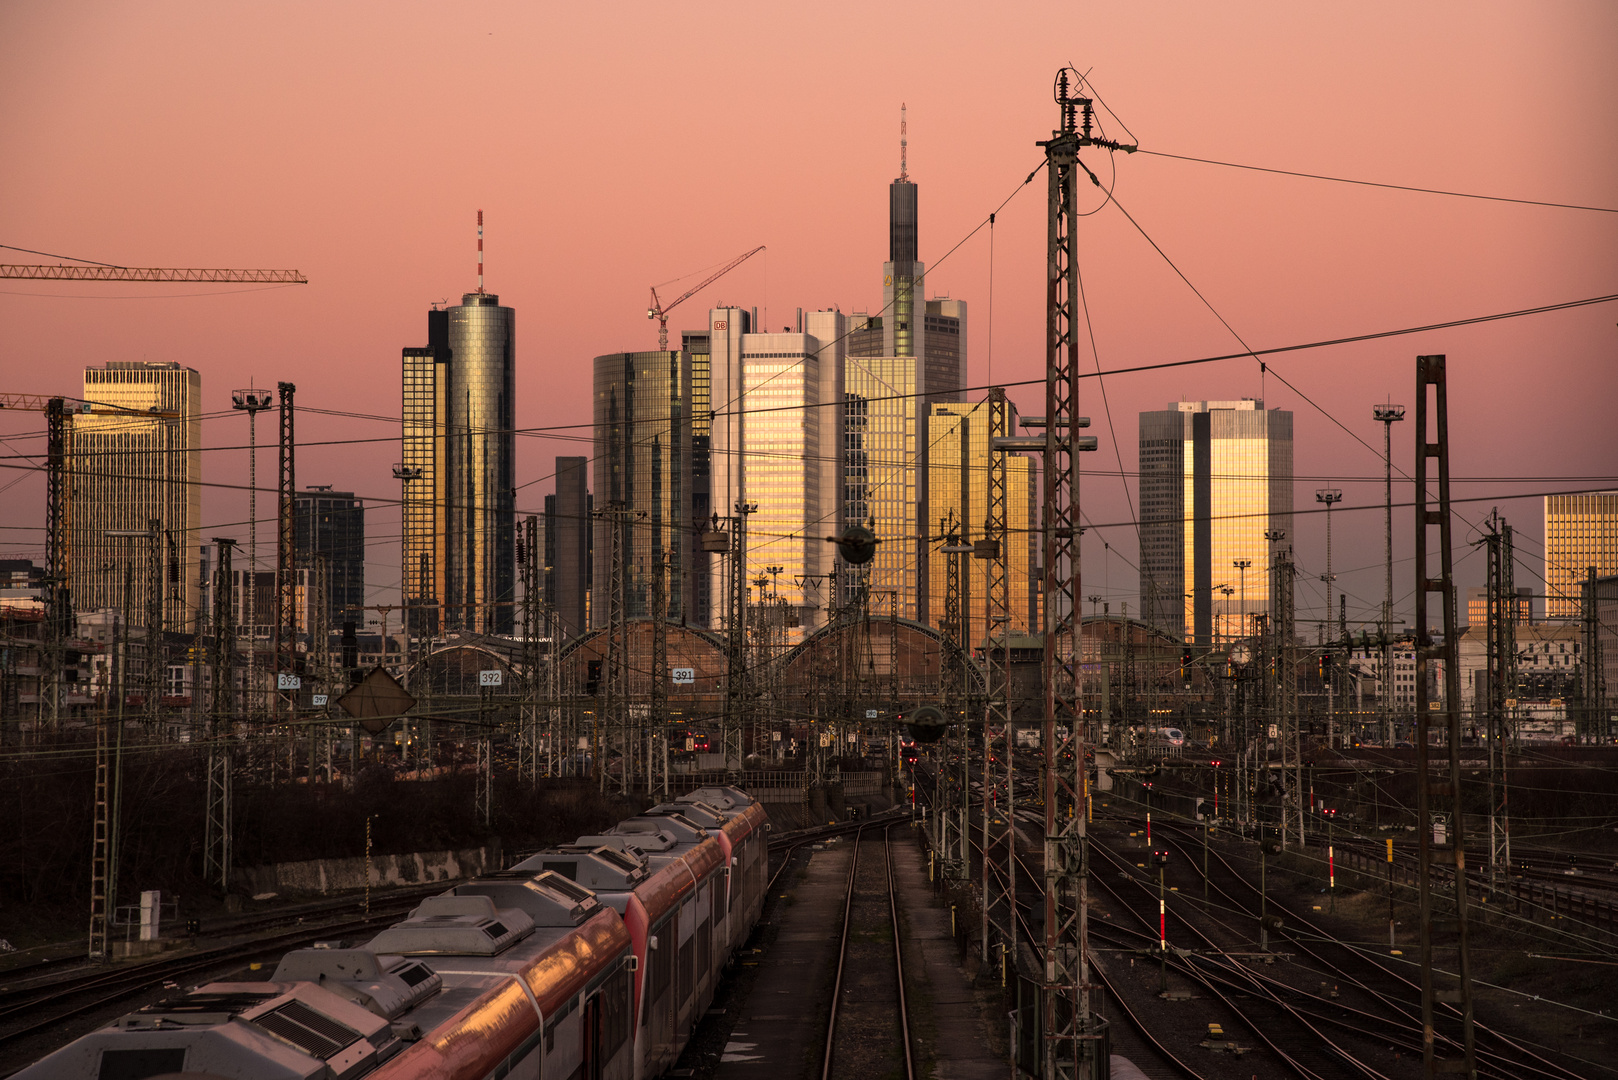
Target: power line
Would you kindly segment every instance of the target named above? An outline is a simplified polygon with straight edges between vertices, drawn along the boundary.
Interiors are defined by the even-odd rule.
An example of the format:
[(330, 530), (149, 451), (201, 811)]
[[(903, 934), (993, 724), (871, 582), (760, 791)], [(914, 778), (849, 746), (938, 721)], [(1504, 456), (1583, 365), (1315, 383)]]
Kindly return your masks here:
[(1618, 208), (1565, 203), (1552, 201), (1500, 196), (1373, 181), (1222, 161), (1140, 148), (1138, 153), (1159, 157), (1224, 167), (1354, 185), (1478, 200), (1605, 213), (1618, 213)]

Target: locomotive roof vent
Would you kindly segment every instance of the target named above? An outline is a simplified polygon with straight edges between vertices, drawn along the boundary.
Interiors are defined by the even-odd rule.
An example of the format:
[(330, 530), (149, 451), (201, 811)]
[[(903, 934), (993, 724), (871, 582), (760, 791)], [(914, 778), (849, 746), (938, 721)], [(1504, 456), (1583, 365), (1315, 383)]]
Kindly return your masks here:
[(698, 788), (676, 798), (676, 802), (702, 802), (726, 811), (739, 810), (753, 803), (753, 798), (738, 788), (726, 785), (717, 785)]
[(421, 961), (398, 956), (379, 955), (367, 949), (303, 949), (290, 952), (283, 957), (272, 976), (276, 982), (311, 981), (387, 1019), (394, 1019), (441, 988), (442, 981), (439, 975)]
[(712, 805), (700, 802), (662, 803), (645, 812), (645, 816), (677, 816), (705, 828), (722, 828), (726, 819), (722, 811)]
[(375, 953), (406, 956), (429, 955), (457, 955), (490, 956), (497, 955), (533, 931), (534, 923), (527, 913), (517, 908), (497, 909), (489, 895), (451, 894), (424, 899), (405, 920), (382, 932), (365, 947)]
[(503, 910), (518, 910), (531, 920), (532, 925), (544, 927), (570, 927), (579, 925), (602, 910), (600, 902), (591, 891), (553, 871), (546, 871), (524, 880), (516, 880), (510, 877), (483, 879), (455, 887), (455, 897), (486, 899), (491, 904), (499, 903)]

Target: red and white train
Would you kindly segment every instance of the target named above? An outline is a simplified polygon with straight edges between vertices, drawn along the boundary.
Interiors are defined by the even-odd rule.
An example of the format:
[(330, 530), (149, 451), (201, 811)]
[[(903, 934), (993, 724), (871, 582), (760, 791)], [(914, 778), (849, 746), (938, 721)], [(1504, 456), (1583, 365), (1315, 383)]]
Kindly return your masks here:
[(767, 882), (767, 822), (759, 803), (735, 788), (710, 786), (569, 845), (537, 853), (512, 868), (453, 886), (359, 948), (311, 948), (286, 954), (268, 982), (212, 983), (132, 1013), (18, 1072), (14, 1080), (151, 1080), (170, 1077), (237, 1077), (264, 1080), (635, 1080), (659, 1076), (675, 1062), (714, 995), (721, 970), (759, 918)]

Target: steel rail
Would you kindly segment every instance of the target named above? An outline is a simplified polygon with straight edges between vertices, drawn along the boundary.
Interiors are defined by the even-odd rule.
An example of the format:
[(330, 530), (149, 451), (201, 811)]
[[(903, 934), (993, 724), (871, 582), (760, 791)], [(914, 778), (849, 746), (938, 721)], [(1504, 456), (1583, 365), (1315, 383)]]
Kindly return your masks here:
[[(1347, 983), (1361, 990), (1379, 1002), (1402, 1021), (1419, 1029), (1419, 1017), (1410, 1005), (1372, 986), (1322, 954), (1317, 946), (1336, 944), (1359, 963), (1412, 992), (1419, 992), (1419, 985), (1393, 969), (1372, 961), (1358, 950), (1350, 948), (1307, 918), (1289, 913), (1291, 923), (1307, 929), (1310, 940), (1303, 939), (1288, 926), (1283, 931), (1295, 947)], [(1526, 1048), (1504, 1033), (1478, 1022), (1477, 1032), (1500, 1044), (1520, 1058), (1514, 1059), (1493, 1048), (1476, 1050), (1505, 1076), (1515, 1079), (1526, 1070), (1545, 1077), (1579, 1080), (1579, 1074)], [(1222, 852), (1210, 849), (1211, 855), (1230, 876), (1256, 892), (1251, 882), (1231, 864)], [(1185, 837), (1185, 828), (1177, 823), (1163, 823), (1163, 832), (1180, 834), (1183, 843), (1195, 843), (1197, 838)], [(1213, 885), (1231, 903), (1251, 916), (1253, 911), (1221, 885)], [(1446, 1039), (1453, 1049), (1459, 1047)], [(1195, 862), (1187, 857), (1188, 865)]]
[(891, 846), (891, 825), (883, 829), (883, 836), (890, 916), (893, 934), (895, 967), (897, 976), (898, 1016), (901, 1036), (904, 1048), (905, 1080), (916, 1080), (916, 1073), (913, 1060), (907, 1006), (900, 925), (897, 907), (897, 890), (894, 875)]
[(859, 841), (866, 826), (862, 826), (854, 832), (855, 838), (851, 854), (836, 971), (825, 1034), (821, 1075), (822, 1080), (831, 1080), (833, 1062), (833, 1047), (836, 1031), (851, 921), (852, 905), (856, 888), (856, 876), (859, 858)]

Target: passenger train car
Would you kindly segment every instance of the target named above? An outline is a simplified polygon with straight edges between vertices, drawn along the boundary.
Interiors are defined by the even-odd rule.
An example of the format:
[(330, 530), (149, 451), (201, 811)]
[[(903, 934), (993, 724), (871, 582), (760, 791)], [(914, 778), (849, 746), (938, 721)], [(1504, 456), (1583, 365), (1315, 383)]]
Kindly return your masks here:
[(271, 1080), (650, 1080), (674, 1064), (716, 991), (720, 972), (759, 918), (767, 880), (767, 822), (759, 803), (733, 787), (706, 787), (576, 843), (538, 852), (509, 869), (457, 884), (358, 948), (311, 948), (287, 953), (267, 982), (212, 983), (134, 1012), (25, 1068), (14, 1080), (151, 1080), (162, 1077), (238, 1077)]

